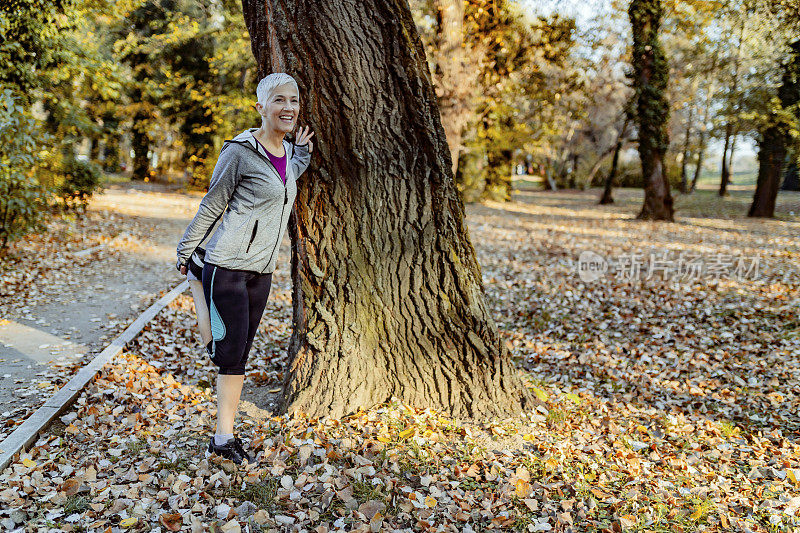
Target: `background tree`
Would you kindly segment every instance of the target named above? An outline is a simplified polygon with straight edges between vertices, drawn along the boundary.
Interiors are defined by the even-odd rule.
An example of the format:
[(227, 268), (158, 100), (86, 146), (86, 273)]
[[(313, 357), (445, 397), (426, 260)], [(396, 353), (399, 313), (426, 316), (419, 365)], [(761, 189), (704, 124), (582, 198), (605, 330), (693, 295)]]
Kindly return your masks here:
[(66, 14), (74, 4), (72, 0), (45, 1), (41, 0), (11, 0), (0, 3), (0, 86), (11, 89), (16, 98), (21, 98), (23, 102), (30, 104), (34, 89), (41, 85), (36, 73), (60, 62), (60, 56), (65, 50), (57, 45), (60, 35), (66, 23)]
[(316, 133), (315, 154), (290, 220), (294, 316), (282, 410), (335, 417), (395, 397), (412, 404), (440, 409), (457, 417), (485, 417), (518, 411), (531, 401), (517, 374), (485, 304), (481, 276), (453, 179), (451, 161), (421, 43), (406, 1), (349, 3), (343, 2), (287, 2), (283, 0), (246, 0), (244, 12), (260, 74), (285, 70), (297, 78), (301, 88), (302, 115)]
[(730, 60), (730, 78), (727, 87), (727, 97), (724, 112), (726, 119), (726, 123), (724, 131), (724, 141), (721, 162), (720, 188), (718, 192), (719, 196), (725, 196), (731, 175), (730, 166), (733, 155), (733, 149), (731, 141), (735, 129), (737, 104), (739, 100), (739, 87), (742, 68), (742, 51), (746, 37), (747, 23), (752, 11), (750, 0), (727, 5), (734, 19), (735, 28), (730, 32), (726, 34), (735, 39), (735, 44), (731, 41), (732, 58)]
[[(235, 0), (223, 0), (206, 4), (172, 0), (146, 1), (138, 0), (122, 11), (114, 28), (115, 57), (129, 69), (131, 82), (126, 87), (126, 96), (119, 109), (127, 129), (131, 130), (135, 155), (134, 175), (141, 179), (150, 174), (169, 174), (179, 165), (192, 187), (202, 188), (207, 184), (218, 152), (224, 139), (253, 124), (250, 113), (255, 94), (255, 64), (251, 53), (240, 6)], [(160, 162), (151, 173), (152, 161)]]
[(645, 196), (643, 206), (637, 218), (644, 219), (673, 221), (674, 209), (667, 173), (664, 164), (664, 158), (669, 142), (666, 126), (669, 114), (669, 108), (665, 96), (668, 79), (668, 66), (659, 42), (659, 32), (662, 13), (661, 0), (631, 0), (629, 11), (633, 37), (632, 70), (633, 85), (636, 95), (636, 120), (638, 131), (638, 144), (643, 176), (645, 181)]
[(787, 160), (787, 155), (790, 150), (789, 145), (800, 137), (799, 117), (800, 99), (800, 39), (791, 45), (790, 53), (784, 62), (782, 81), (777, 97), (772, 102), (772, 109), (766, 119), (759, 142), (759, 168), (756, 189), (751, 207), (748, 213), (749, 217), (773, 217), (776, 199)]

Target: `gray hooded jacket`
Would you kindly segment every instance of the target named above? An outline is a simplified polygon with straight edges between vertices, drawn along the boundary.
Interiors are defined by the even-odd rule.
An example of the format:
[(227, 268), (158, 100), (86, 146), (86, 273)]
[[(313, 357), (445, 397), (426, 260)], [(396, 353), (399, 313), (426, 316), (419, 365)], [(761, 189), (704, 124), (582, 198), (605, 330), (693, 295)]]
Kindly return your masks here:
[(253, 134), (259, 128), (251, 128), (224, 142), (212, 174), (208, 191), (202, 200), (197, 213), (187, 228), (177, 247), (178, 262), (184, 265), (221, 217), (221, 223), (206, 245), (205, 261), (219, 267), (263, 273), (271, 273), (276, 269), (277, 249), (283, 237), (297, 192), (296, 180), (307, 169), (311, 157), (308, 144), (299, 146), (285, 140), (283, 144), (288, 157), (285, 184)]

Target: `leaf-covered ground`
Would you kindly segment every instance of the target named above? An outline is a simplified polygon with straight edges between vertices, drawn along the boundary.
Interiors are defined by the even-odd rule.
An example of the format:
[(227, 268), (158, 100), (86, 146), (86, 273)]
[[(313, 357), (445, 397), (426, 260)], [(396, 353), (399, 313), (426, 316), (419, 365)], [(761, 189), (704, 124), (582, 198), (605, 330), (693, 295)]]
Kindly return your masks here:
[[(165, 186), (129, 183), (110, 187), (93, 198), (87, 212), (50, 218), (45, 232), (31, 234), (11, 244), (0, 260), (0, 424), (0, 439), (5, 437), (72, 377), (78, 368), (103, 348), (163, 291), (177, 284), (180, 277), (171, 265), (176, 243), (197, 208), (199, 195), (171, 193)], [(21, 325), (38, 330), (30, 335), (37, 338), (17, 343), (15, 337), (3, 333), (3, 328)]]
[[(467, 206), (471, 234), (482, 265), (488, 301), (528, 384), (545, 404), (524, 416), (475, 426), (395, 402), (340, 420), (273, 417), (266, 408), (281, 379), (291, 317), (288, 273), (279, 270), (249, 364), (242, 412), (235, 429), (258, 455), (259, 464), (245, 467), (202, 457), (215, 421), (214, 368), (199, 350), (188, 296), (178, 299), (80, 396), (73, 409), (27, 454), (0, 475), (3, 528), (110, 531), (394, 531), (792, 531), (800, 527), (800, 288), (798, 282), (800, 250), (797, 196), (781, 194), (780, 220), (760, 221), (741, 217), (736, 198), (720, 199), (700, 194), (679, 201), (680, 220), (673, 225), (633, 221), (640, 197), (637, 191), (617, 191), (617, 206), (595, 207), (595, 193), (547, 193), (519, 192), (512, 203)], [(717, 254), (733, 258), (759, 257), (757, 273), (698, 272), (672, 279), (635, 277), (622, 267), (625, 257), (649, 257), (649, 253), (692, 256), (703, 265), (721, 264)], [(576, 271), (579, 255), (588, 250), (608, 260), (609, 270), (597, 281), (582, 281)]]

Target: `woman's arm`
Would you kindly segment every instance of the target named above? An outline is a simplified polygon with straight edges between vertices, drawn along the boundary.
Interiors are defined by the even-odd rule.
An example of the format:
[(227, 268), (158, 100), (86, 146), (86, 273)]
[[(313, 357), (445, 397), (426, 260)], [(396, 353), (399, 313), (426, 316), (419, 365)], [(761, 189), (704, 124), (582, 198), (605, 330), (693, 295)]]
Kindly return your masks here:
[(303, 145), (294, 145), (292, 157), (290, 162), (294, 170), (294, 174), (296, 178), (300, 177), (310, 164), (311, 152), (309, 149), (309, 144)]
[(222, 149), (213, 171), (208, 191), (202, 200), (195, 216), (187, 228), (177, 247), (178, 264), (185, 265), (193, 252), (205, 238), (224, 211), (235, 189), (241, 178), (238, 170), (239, 160), (237, 149), (233, 148), (231, 143), (227, 143)]
[(290, 162), (294, 171), (295, 178), (299, 178), (309, 165), (312, 151), (313, 151), (313, 144), (310, 139), (315, 133), (310, 131), (310, 126), (304, 128), (299, 128), (296, 137), (296, 144), (293, 143), (293, 154)]

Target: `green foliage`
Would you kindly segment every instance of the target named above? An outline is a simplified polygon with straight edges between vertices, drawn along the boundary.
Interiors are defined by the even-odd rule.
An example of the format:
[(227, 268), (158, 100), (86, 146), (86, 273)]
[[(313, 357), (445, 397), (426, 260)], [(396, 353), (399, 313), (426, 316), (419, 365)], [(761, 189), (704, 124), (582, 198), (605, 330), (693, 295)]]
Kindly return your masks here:
[(54, 45), (57, 40), (59, 30), (57, 22), (70, 8), (72, 4), (71, 0), (5, 0), (0, 5), (0, 86), (12, 88), (26, 104), (30, 102), (31, 90), (38, 85), (37, 72), (56, 63), (61, 52), (61, 48)]
[(485, 170), (486, 162), (486, 156), (479, 145), (475, 145), (472, 150), (462, 151), (459, 156), (459, 161), (455, 178), (456, 184), (461, 196), (463, 202), (470, 203), (478, 201), (485, 187), (486, 181), (486, 174)]
[(100, 188), (101, 172), (97, 165), (89, 161), (81, 161), (69, 156), (65, 161), (62, 172), (63, 178), (57, 190), (57, 194), (65, 210), (80, 211), (85, 211), (88, 201), (95, 192)]
[(466, 129), (464, 144), (467, 151), (474, 154), (474, 158), (465, 157), (467, 168), (458, 170), (457, 182), (465, 201), (482, 197), (502, 201), (510, 199), (512, 169), (515, 151), (524, 149), (532, 142), (545, 144), (544, 137), (555, 128), (553, 108), (561, 105), (560, 96), (576, 83), (575, 73), (564, 68), (575, 40), (575, 20), (554, 15), (529, 21), (514, 12), (505, 2), (469, 2), (465, 14), (465, 32), (476, 48), (485, 50), (486, 60), (478, 76), (482, 90), (476, 104), (476, 112)]
[(121, 114), (129, 119), (135, 131), (133, 146), (135, 152), (134, 177), (144, 178), (148, 174), (146, 154), (158, 145), (169, 145), (180, 152), (182, 165), (189, 177), (191, 187), (202, 188), (207, 184), (222, 141), (248, 126), (257, 125), (258, 116), (251, 107), (254, 103), (257, 71), (239, 3), (227, 1), (207, 6), (185, 0), (146, 0), (135, 5), (112, 25), (115, 56), (131, 73), (126, 89), (129, 99), (120, 109)]
[(49, 142), (49, 136), (40, 132), (36, 120), (29, 116), (27, 109), (20, 104), (20, 98), (14, 96), (9, 88), (0, 93), (0, 251), (4, 250), (10, 241), (16, 240), (32, 230), (40, 229), (43, 215), (47, 209), (48, 199), (48, 191), (34, 178), (34, 171), (40, 159), (38, 144)]

